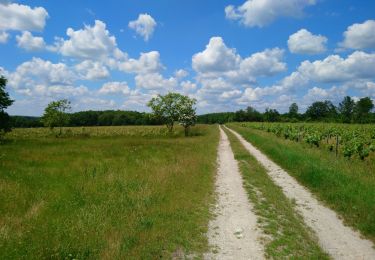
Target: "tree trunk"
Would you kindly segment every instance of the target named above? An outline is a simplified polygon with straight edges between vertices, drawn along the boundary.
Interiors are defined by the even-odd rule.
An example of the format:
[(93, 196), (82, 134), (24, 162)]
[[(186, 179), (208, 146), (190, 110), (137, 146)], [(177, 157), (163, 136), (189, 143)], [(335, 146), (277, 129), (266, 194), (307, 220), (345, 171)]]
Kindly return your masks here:
[(184, 127), (185, 137), (187, 137), (189, 133), (189, 126), (185, 126), (187, 127)]

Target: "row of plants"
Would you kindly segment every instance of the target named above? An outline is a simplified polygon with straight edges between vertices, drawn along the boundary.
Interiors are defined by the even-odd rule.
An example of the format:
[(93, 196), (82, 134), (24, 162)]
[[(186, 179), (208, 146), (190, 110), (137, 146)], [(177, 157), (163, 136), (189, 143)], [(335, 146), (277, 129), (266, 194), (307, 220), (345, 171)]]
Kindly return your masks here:
[(341, 155), (348, 158), (358, 158), (364, 160), (375, 152), (375, 125), (356, 125), (334, 124), (310, 123), (298, 123), (294, 124), (282, 123), (254, 123), (241, 123), (241, 127), (247, 127), (272, 133), (279, 137), (298, 142), (304, 142), (310, 145), (318, 148), (327, 149), (332, 152), (335, 152), (337, 156)]

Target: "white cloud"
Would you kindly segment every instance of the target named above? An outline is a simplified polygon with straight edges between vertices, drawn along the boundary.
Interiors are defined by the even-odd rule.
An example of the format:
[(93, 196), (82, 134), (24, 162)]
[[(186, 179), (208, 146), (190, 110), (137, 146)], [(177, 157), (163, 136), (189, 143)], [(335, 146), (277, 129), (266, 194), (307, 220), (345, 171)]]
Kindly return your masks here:
[(0, 43), (6, 43), (8, 41), (9, 35), (8, 33), (4, 31), (0, 31)]
[(94, 61), (90, 60), (85, 60), (75, 66), (76, 71), (77, 71), (81, 78), (89, 80), (95, 80), (108, 78), (110, 74), (107, 68), (99, 62)]
[(222, 72), (231, 70), (236, 67), (237, 67), (241, 59), (239, 55), (237, 54), (235, 49), (228, 48), (221, 37), (212, 37), (207, 45), (205, 50), (194, 55), (192, 59), (192, 65), (194, 70), (200, 73), (215, 72)]
[(318, 60), (313, 62), (307, 61), (302, 62), (298, 69), (299, 74), (300, 73), (309, 79), (316, 82), (342, 82), (356, 79), (360, 79), (373, 78), (375, 74), (375, 54), (370, 54), (360, 51), (356, 51), (345, 59), (337, 55), (331, 55), (323, 60)]
[(186, 81), (182, 81), (180, 84), (182, 88), (185, 93), (189, 93), (197, 89), (197, 84), (192, 82), (188, 80)]
[(179, 79), (181, 79), (187, 77), (189, 74), (186, 70), (180, 69), (176, 71), (175, 72), (175, 77)]
[(271, 0), (248, 0), (240, 6), (236, 7), (232, 5), (227, 6), (225, 9), (226, 19), (239, 20), (241, 24), (250, 27), (256, 26), (261, 27), (265, 26), (271, 23), (275, 20), (280, 17), (292, 17), (294, 18), (303, 16), (303, 9), (308, 6), (315, 5), (316, 0), (277, 0), (279, 1)]
[(119, 69), (122, 71), (129, 73), (145, 74), (150, 73), (155, 73), (160, 71), (164, 68), (160, 61), (160, 55), (158, 51), (153, 51), (145, 53), (141, 53), (139, 59), (130, 59), (123, 62), (119, 62), (118, 65)]
[(148, 14), (140, 14), (137, 20), (131, 21), (130, 21), (128, 25), (131, 29), (135, 30), (137, 34), (143, 37), (145, 41), (148, 41), (152, 35), (154, 31), (157, 24), (153, 17)]
[(375, 48), (375, 20), (368, 20), (361, 24), (357, 23), (350, 26), (347, 29), (344, 33), (344, 41), (341, 43), (339, 43), (340, 46), (345, 48), (354, 49), (358, 49)]
[(130, 93), (130, 89), (127, 83), (128, 82), (108, 82), (104, 84), (98, 92), (101, 94), (119, 94), (117, 93), (123, 94), (125, 95)]
[(159, 89), (157, 90), (164, 91), (171, 90), (176, 87), (178, 82), (177, 81), (174, 77), (171, 77), (167, 79), (163, 77), (160, 73), (149, 73), (147, 74), (139, 74), (135, 76), (135, 81), (136, 85), (138, 88), (149, 89)]
[(44, 29), (48, 15), (47, 11), (42, 7), (31, 8), (30, 6), (14, 3), (0, 3), (0, 30), (4, 31), (8, 30), (33, 31), (40, 31)]
[(225, 100), (234, 98), (238, 97), (243, 93), (239, 90), (235, 89), (236, 90), (228, 91), (224, 91), (220, 96), (220, 98)]
[(288, 40), (288, 45), (290, 52), (300, 54), (318, 54), (322, 53), (326, 51), (326, 48), (327, 38), (321, 35), (314, 35), (310, 32), (305, 29), (302, 29), (297, 32), (291, 35), (290, 36)]
[(57, 63), (55, 64), (48, 61), (43, 60), (39, 58), (34, 58), (30, 61), (25, 62), (18, 66), (15, 72), (11, 74), (9, 81), (9, 85), (17, 89), (19, 88), (30, 87), (38, 84), (35, 84), (36, 81), (47, 85), (52, 84), (58, 84), (56, 85), (66, 84), (67, 85), (72, 84), (76, 77), (72, 71), (63, 63)]
[(29, 31), (25, 31), (21, 34), (23, 35), (17, 35), (16, 38), (18, 46), (19, 47), (29, 51), (38, 51), (44, 49), (46, 45), (45, 44), (44, 39), (41, 37), (36, 37), (32, 35)]
[(262, 52), (257, 52), (246, 58), (242, 59), (235, 49), (228, 48), (221, 37), (213, 37), (210, 40), (205, 50), (194, 55), (193, 54), (192, 63), (193, 68), (198, 74), (199, 78), (216, 78), (221, 77), (226, 79), (233, 83), (247, 83), (255, 81), (256, 77), (263, 76), (270, 76), (286, 70), (286, 64), (280, 61), (282, 60), (284, 51), (278, 48), (271, 49), (267, 49)]
[(267, 49), (262, 52), (258, 52), (253, 54), (249, 57), (242, 60), (240, 66), (240, 70), (242, 74), (248, 74), (254, 77), (265, 76), (272, 76), (278, 73), (286, 70), (286, 64), (282, 62), (284, 51), (279, 48), (275, 48), (271, 49)]
[(116, 38), (110, 34), (106, 28), (106, 24), (99, 20), (95, 20), (95, 25), (91, 26), (85, 25), (84, 29), (82, 29), (75, 31), (71, 28), (67, 28), (67, 36), (69, 36), (68, 40), (59, 39), (56, 43), (56, 48), (62, 55), (81, 59), (102, 60), (112, 56), (119, 58), (124, 55), (117, 47)]

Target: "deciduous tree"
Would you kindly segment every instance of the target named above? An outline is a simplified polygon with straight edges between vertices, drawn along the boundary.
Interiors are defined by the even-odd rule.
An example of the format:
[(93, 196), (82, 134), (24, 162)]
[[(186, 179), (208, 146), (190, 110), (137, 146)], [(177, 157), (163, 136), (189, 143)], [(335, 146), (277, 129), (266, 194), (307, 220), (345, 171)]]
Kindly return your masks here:
[(59, 127), (59, 135), (63, 134), (62, 133), (62, 127), (68, 125), (69, 121), (69, 116), (66, 112), (71, 109), (70, 102), (70, 101), (66, 99), (61, 99), (63, 100), (54, 101), (48, 104), (48, 105), (45, 109), (42, 119), (43, 124), (47, 127), (49, 127), (52, 131), (54, 127)]
[(10, 99), (9, 95), (6, 91), (5, 88), (7, 83), (7, 79), (3, 76), (0, 76), (0, 139), (7, 132), (11, 130), (10, 119), (9, 115), (5, 112), (5, 109), (11, 105), (12, 105), (14, 101)]

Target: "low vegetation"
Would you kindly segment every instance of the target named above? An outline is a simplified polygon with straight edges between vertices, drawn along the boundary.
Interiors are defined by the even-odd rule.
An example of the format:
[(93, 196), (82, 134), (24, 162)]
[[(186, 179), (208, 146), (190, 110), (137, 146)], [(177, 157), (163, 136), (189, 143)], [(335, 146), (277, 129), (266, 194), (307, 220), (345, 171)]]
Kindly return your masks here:
[(63, 128), (64, 133), (72, 133), (61, 138), (51, 137), (49, 129), (17, 129), (7, 137), (9, 141), (2, 145), (0, 152), (0, 259), (7, 259), (74, 259), (145, 259), (166, 258), (183, 253), (197, 255), (207, 250), (207, 240), (205, 233), (210, 215), (208, 209), (212, 198), (216, 165), (216, 152), (218, 141), (218, 132), (216, 126), (197, 126), (192, 129), (191, 137), (185, 139), (182, 126), (177, 128), (173, 136), (167, 135), (165, 127), (129, 127)]
[(236, 131), (267, 155), (274, 161), (286, 170), (300, 182), (307, 187), (332, 208), (342, 216), (346, 223), (358, 229), (368, 238), (375, 242), (375, 161), (373, 155), (364, 161), (360, 160), (349, 160), (344, 157), (336, 157), (335, 153), (325, 149), (317, 149), (309, 144), (301, 142), (295, 142), (289, 139), (280, 138), (272, 133), (243, 126), (240, 122), (227, 125)]

